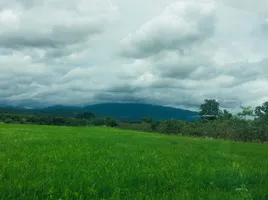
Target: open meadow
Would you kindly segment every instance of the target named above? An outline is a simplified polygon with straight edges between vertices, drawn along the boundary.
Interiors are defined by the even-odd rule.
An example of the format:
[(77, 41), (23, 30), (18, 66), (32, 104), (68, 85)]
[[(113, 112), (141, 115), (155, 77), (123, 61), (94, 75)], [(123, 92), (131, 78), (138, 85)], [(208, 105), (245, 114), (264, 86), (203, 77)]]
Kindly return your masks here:
[(219, 199), (234, 200), (247, 199), (268, 200), (268, 145), (204, 139), (176, 136), (172, 136), (123, 130), (103, 127), (64, 127), (29, 125), (12, 125), (0, 124), (0, 199), (6, 200), (13, 199), (20, 200), (55, 199), (59, 200), (78, 199), (155, 199), (159, 200), (172, 199), (178, 200), (183, 199), (208, 200), (215, 200)]

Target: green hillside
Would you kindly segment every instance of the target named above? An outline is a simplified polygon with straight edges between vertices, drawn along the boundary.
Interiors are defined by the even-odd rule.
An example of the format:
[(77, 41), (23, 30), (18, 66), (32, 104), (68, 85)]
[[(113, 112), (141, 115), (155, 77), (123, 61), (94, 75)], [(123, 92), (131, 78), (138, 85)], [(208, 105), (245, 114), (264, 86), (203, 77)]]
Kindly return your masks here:
[(60, 199), (64, 200), (71, 199), (154, 199), (158, 200), (173, 199), (193, 199), (214, 200), (219, 199), (234, 200), (249, 199), (268, 200), (268, 145), (232, 142), (216, 140), (209, 140), (177, 136), (170, 136), (151, 133), (145, 133), (101, 127), (65, 127), (26, 125), (12, 125), (0, 124), (0, 199), (6, 200), (15, 199)]

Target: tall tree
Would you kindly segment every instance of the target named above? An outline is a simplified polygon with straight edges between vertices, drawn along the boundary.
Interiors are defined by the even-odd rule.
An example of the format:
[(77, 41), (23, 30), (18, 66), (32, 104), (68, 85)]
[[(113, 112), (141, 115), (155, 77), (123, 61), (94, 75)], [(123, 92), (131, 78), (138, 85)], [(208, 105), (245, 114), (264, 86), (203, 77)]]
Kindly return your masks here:
[(237, 115), (242, 117), (246, 119), (248, 117), (253, 117), (254, 115), (254, 111), (251, 106), (247, 106), (247, 107), (244, 106), (240, 106), (242, 110), (242, 112), (239, 112)]
[(231, 114), (228, 110), (224, 109), (222, 113), (221, 111), (220, 118), (226, 120), (227, 120), (232, 118), (232, 116), (233, 118), (232, 113)]
[(261, 105), (263, 106), (257, 106), (255, 109), (255, 116), (259, 119), (263, 120), (267, 120), (268, 122), (268, 101), (266, 102), (265, 102)]
[(200, 109), (199, 114), (201, 116), (207, 116), (205, 115), (217, 116), (215, 117), (219, 116), (220, 112), (219, 105), (218, 101), (214, 99), (205, 99), (203, 104), (200, 105)]

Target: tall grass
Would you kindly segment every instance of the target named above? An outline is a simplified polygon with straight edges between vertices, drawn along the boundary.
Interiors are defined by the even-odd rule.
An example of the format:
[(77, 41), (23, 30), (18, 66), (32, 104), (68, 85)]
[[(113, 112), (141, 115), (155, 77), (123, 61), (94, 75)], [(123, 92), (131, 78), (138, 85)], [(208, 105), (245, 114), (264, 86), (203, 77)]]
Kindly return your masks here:
[(64, 200), (71, 199), (155, 199), (159, 200), (172, 199), (195, 199), (214, 200), (218, 199), (235, 200), (245, 199), (268, 200), (268, 145), (211, 140), (128, 131), (109, 128), (36, 126), (32, 125), (0, 125), (0, 198), (4, 200), (15, 199), (60, 199)]

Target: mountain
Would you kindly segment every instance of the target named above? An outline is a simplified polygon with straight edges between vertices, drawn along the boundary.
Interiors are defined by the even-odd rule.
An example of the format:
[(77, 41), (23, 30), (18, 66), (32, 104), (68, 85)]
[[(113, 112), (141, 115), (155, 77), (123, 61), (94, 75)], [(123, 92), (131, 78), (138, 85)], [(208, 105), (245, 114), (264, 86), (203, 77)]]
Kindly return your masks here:
[(193, 121), (197, 118), (194, 117), (199, 113), (196, 112), (182, 109), (149, 104), (131, 103), (104, 103), (98, 104), (85, 106), (81, 107), (75, 106), (67, 106), (57, 105), (40, 109), (29, 109), (13, 107), (6, 108), (0, 109), (0, 111), (7, 112), (17, 113), (34, 114), (43, 115), (60, 116), (69, 117), (74, 116), (78, 113), (85, 112), (90, 112), (94, 113), (97, 117), (104, 117), (108, 116), (113, 117), (120, 120), (134, 121), (138, 121), (142, 120), (146, 116), (151, 116), (155, 120), (162, 120), (173, 119), (189, 121)]
[(100, 115), (111, 116), (121, 120), (137, 121), (142, 120), (142, 118), (146, 116), (150, 116), (155, 120), (177, 119), (180, 120), (188, 120), (186, 121), (192, 120), (193, 116), (197, 116), (197, 112), (175, 108), (156, 105), (145, 104), (129, 103), (108, 103), (104, 104), (95, 104), (97, 105), (85, 106), (86, 110), (90, 110), (98, 115)]

